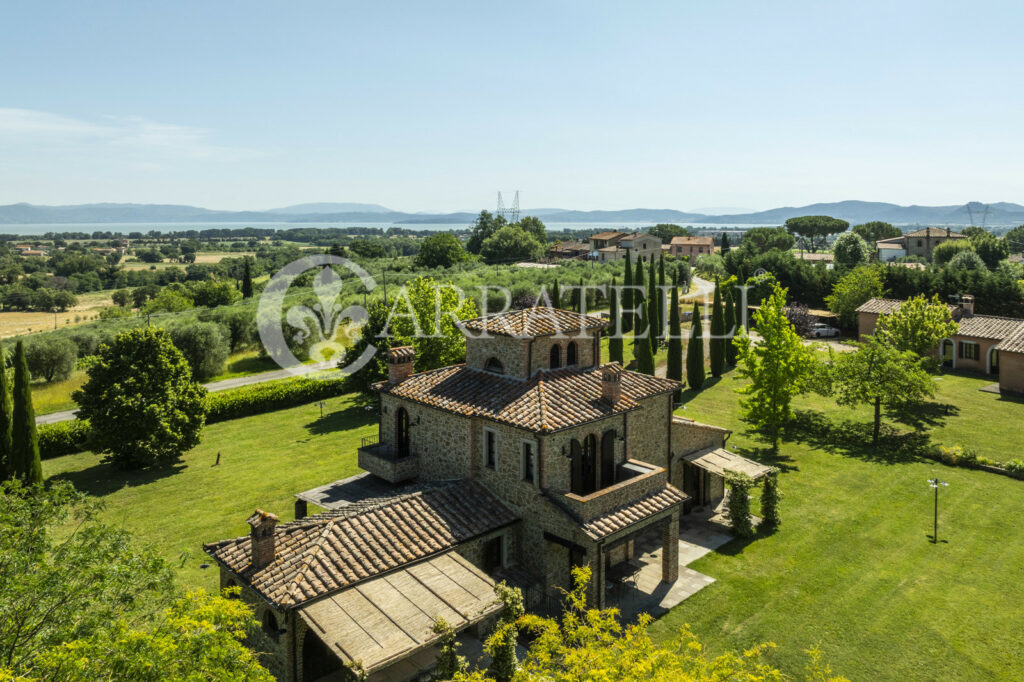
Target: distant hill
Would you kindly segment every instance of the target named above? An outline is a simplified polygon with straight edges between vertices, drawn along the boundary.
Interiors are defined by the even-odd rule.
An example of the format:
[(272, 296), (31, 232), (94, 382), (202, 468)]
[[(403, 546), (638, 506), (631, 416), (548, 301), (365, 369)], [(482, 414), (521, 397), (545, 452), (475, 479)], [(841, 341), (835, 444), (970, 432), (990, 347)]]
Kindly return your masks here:
[[(263, 211), (221, 211), (182, 205), (126, 204), (101, 203), (65, 206), (46, 206), (20, 203), (0, 207), (0, 224), (139, 223), (183, 223), (194, 222), (255, 223), (266, 222), (317, 223), (338, 222), (361, 223), (392, 223), (414, 225), (447, 224), (471, 224), (478, 213), (465, 211), (440, 214), (399, 212), (374, 204), (344, 203), (309, 203)], [(638, 209), (585, 211), (548, 208), (522, 211), (521, 215), (538, 215), (547, 223), (648, 223), (669, 222), (687, 224), (699, 223), (729, 225), (779, 225), (789, 218), (804, 215), (828, 215), (846, 220), (853, 224), (878, 220), (900, 225), (944, 225), (959, 226), (984, 223), (989, 226), (1006, 226), (1024, 224), (1024, 205), (1002, 202), (985, 205), (975, 202), (969, 204), (944, 206), (904, 206), (888, 203), (851, 200), (831, 203), (820, 203), (797, 207), (783, 207), (757, 212), (714, 215), (666, 209)]]

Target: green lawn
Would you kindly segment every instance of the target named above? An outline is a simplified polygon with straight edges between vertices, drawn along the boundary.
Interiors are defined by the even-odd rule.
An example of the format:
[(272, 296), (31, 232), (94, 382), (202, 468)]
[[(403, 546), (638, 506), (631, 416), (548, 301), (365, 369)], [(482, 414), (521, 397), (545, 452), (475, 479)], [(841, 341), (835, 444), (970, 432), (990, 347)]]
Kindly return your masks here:
[[(771, 659), (793, 675), (807, 663), (803, 649), (818, 646), (836, 671), (856, 680), (939, 679), (1010, 679), (1019, 677), (1024, 649), (1020, 628), (1020, 604), (1024, 603), (1024, 545), (1017, 524), (1024, 515), (1024, 482), (982, 472), (954, 468), (895, 454), (891, 445), (913, 437), (890, 437), (890, 450), (875, 452), (862, 439), (870, 418), (869, 410), (841, 408), (820, 398), (805, 396), (795, 402), (805, 419), (780, 449), (783, 525), (777, 533), (748, 542), (735, 540), (691, 566), (717, 580), (655, 624), (655, 633), (662, 637), (686, 622), (713, 650), (741, 648), (767, 640), (780, 646)], [(973, 445), (980, 453), (1001, 461), (1017, 455), (1024, 404), (976, 390), (991, 380), (947, 374), (937, 379), (936, 408), (920, 411), (915, 420), (928, 423), (937, 443)], [(727, 447), (748, 456), (771, 462), (763, 443), (747, 432), (736, 414), (736, 380), (726, 377), (697, 395), (687, 390), (679, 414), (735, 429)], [(926, 480), (936, 474), (951, 484), (941, 491), (939, 544), (931, 543), (933, 496)], [(850, 420), (861, 426), (853, 435), (820, 426), (822, 415), (833, 421)]]
[[(152, 543), (164, 557), (182, 565), (180, 573), (183, 583), (216, 590), (218, 569), (199, 570), (199, 565), (208, 559), (201, 549), (202, 543), (246, 534), (245, 520), (257, 507), (278, 514), (284, 521), (293, 519), (293, 493), (358, 473), (355, 453), (362, 437), (376, 433), (376, 412), (350, 395), (329, 400), (323, 419), (312, 405), (210, 425), (204, 431), (201, 444), (185, 456), (183, 463), (173, 470), (141, 473), (123, 472), (99, 462), (99, 457), (87, 452), (44, 461), (44, 475), (68, 479), (78, 488), (102, 498), (106, 505), (104, 519), (133, 531), (139, 539)], [(221, 464), (213, 466), (220, 452)]]

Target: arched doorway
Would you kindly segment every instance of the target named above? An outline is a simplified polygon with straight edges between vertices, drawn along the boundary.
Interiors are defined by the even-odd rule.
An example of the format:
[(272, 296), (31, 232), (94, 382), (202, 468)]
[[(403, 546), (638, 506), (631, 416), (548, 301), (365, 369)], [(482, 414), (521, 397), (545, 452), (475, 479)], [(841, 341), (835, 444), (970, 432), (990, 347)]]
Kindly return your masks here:
[(570, 340), (566, 350), (566, 366), (573, 366), (577, 364), (577, 359), (578, 351), (576, 342)]
[(583, 495), (582, 450), (582, 446), (578, 440), (573, 439), (570, 444), (571, 466), (571, 484), (570, 489), (573, 494)]
[(602, 489), (615, 483), (615, 457), (614, 453), (616, 436), (615, 430), (608, 430), (603, 434), (601, 444), (601, 470), (600, 485)]
[(395, 445), (396, 451), (399, 457), (406, 457), (409, 453), (409, 419), (407, 411), (403, 408), (399, 408), (396, 414)]
[(995, 375), (999, 375), (999, 352), (993, 345), (989, 350), (987, 355), (986, 370), (987, 374)]
[(549, 353), (549, 369), (557, 369), (561, 367), (561, 350), (559, 344), (553, 344)]
[(956, 368), (956, 363), (955, 342), (951, 339), (947, 338), (942, 340), (940, 343), (939, 354), (940, 361), (943, 367)]
[(587, 495), (597, 490), (597, 440), (595, 436), (591, 434), (586, 437), (583, 442), (582, 453), (582, 484), (583, 494)]
[(302, 679), (313, 681), (337, 671), (341, 670), (341, 663), (312, 631), (307, 631), (303, 639), (302, 652), (302, 668), (303, 674)]

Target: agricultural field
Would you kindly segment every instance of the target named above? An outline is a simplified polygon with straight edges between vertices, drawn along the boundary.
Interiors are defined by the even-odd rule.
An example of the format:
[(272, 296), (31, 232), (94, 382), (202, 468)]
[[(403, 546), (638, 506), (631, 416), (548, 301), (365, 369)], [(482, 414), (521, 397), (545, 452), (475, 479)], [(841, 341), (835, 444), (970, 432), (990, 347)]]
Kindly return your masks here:
[(0, 312), (0, 338), (9, 338), (14, 336), (55, 329), (55, 322), (58, 329), (98, 319), (100, 310), (113, 305), (110, 291), (98, 291), (78, 295), (78, 304), (67, 311), (54, 313), (44, 312)]

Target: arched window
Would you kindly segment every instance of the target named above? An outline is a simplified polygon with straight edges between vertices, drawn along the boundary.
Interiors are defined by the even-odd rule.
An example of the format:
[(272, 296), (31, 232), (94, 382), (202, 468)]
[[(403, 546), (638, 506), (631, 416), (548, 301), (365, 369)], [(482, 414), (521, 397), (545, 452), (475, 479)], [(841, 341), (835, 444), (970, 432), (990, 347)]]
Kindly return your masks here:
[(407, 411), (403, 408), (399, 408), (396, 414), (395, 443), (397, 454), (401, 457), (408, 455), (409, 449), (409, 419)]
[(601, 478), (600, 483), (602, 489), (615, 483), (615, 456), (614, 452), (615, 448), (616, 433), (614, 429), (605, 432), (602, 437), (601, 444)]
[(570, 442), (571, 465), (571, 493), (578, 495), (583, 495), (582, 451), (582, 446), (578, 440), (574, 439)]
[(485, 366), (485, 370), (497, 374), (503, 374), (504, 372), (502, 363), (495, 357), (491, 357), (486, 361)]
[(268, 609), (264, 614), (262, 622), (262, 629), (266, 635), (276, 642), (279, 638), (279, 630), (277, 620), (273, 612)]
[(592, 434), (584, 438), (583, 447), (582, 460), (583, 494), (587, 495), (597, 490), (597, 438)]
[(549, 357), (549, 369), (557, 369), (561, 367), (561, 350), (559, 344), (553, 344), (550, 350)]
[(578, 353), (576, 341), (570, 341), (566, 350), (566, 366), (572, 366), (576, 365), (578, 361), (577, 359)]

